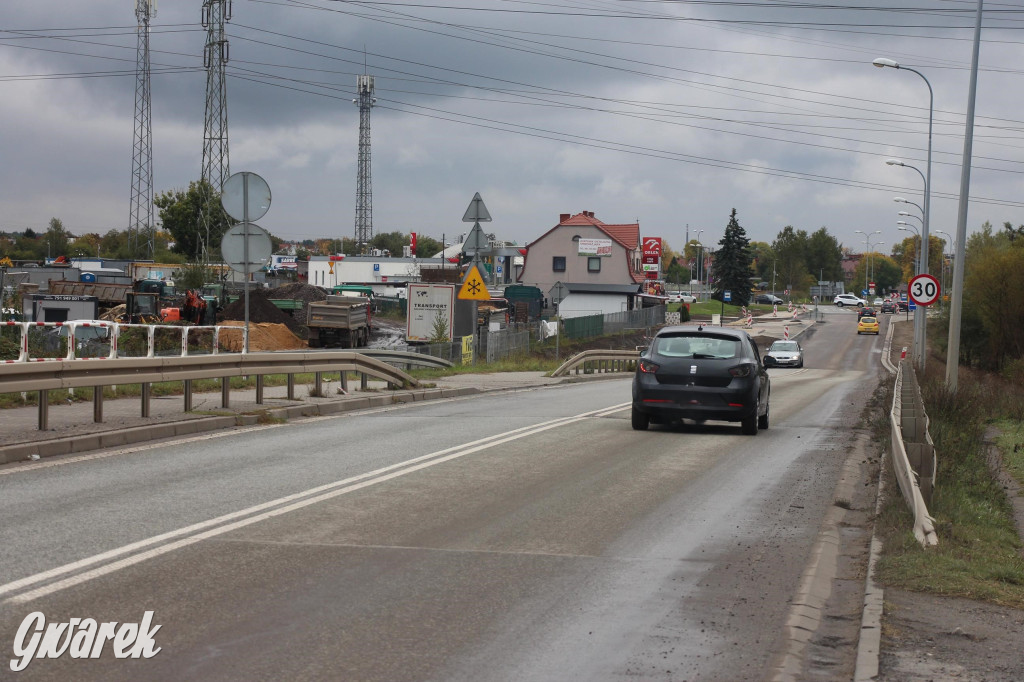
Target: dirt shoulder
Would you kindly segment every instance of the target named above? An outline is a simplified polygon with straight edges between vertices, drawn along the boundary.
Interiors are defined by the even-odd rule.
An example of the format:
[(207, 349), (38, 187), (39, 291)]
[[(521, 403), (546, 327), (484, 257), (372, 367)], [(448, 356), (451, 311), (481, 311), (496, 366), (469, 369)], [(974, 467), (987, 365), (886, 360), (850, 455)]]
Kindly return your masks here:
[[(878, 680), (897, 682), (921, 680), (973, 680), (989, 682), (1015, 682), (1024, 679), (1024, 655), (1020, 652), (1024, 638), (1024, 610), (1005, 607), (984, 602), (885, 587), (881, 648)], [(897, 322), (893, 339), (891, 360), (898, 364), (901, 349), (912, 344), (912, 322)], [(1024, 519), (1018, 519), (1018, 531), (1023, 527)], [(889, 494), (899, 494), (898, 490), (891, 488)]]

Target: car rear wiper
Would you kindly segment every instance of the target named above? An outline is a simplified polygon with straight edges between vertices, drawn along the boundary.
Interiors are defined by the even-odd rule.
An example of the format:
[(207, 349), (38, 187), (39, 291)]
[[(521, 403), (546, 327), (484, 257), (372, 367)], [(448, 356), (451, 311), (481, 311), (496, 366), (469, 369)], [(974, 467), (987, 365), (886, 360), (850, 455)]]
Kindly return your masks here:
[(693, 356), (694, 359), (718, 359), (718, 356), (712, 354), (698, 353), (694, 353)]

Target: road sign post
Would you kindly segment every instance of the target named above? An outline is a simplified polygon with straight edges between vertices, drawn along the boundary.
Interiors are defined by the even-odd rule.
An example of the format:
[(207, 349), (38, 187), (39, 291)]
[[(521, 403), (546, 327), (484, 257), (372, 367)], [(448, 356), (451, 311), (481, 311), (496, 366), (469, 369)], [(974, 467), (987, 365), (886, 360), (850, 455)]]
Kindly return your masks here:
[[(272, 247), (269, 235), (265, 230), (250, 222), (262, 218), (269, 209), (271, 198), (269, 186), (263, 178), (252, 172), (240, 172), (232, 175), (224, 182), (221, 197), (221, 205), (231, 218), (242, 221), (240, 225), (234, 226), (225, 234), (221, 244), (222, 254), (234, 270), (244, 273), (244, 315), (243, 354), (249, 352), (249, 280), (251, 273), (255, 271), (256, 261), (262, 261), (260, 268), (270, 258)], [(230, 251), (231, 237), (241, 236), (242, 244), (241, 259), (228, 257), (225, 253), (225, 243)], [(250, 243), (255, 237), (257, 244)]]

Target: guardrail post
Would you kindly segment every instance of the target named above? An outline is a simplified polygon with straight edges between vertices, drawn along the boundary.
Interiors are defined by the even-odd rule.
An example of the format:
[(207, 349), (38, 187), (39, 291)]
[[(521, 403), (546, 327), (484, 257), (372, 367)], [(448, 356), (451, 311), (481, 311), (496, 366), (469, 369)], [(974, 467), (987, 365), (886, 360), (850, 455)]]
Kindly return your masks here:
[(295, 379), (294, 374), (289, 373), (287, 376), (287, 400), (295, 400)]
[(44, 431), (48, 429), (48, 397), (49, 391), (44, 389), (37, 392), (38, 398), (38, 430)]
[(226, 376), (221, 378), (221, 388), (222, 408), (226, 409), (229, 408), (230, 402), (230, 377)]
[(360, 390), (366, 391), (368, 386), (368, 375), (365, 373), (360, 373)]
[(150, 383), (141, 383), (141, 416), (144, 418), (150, 418), (150, 407), (151, 385)]
[(348, 392), (348, 379), (346, 371), (342, 370), (340, 373), (340, 386), (343, 392), (347, 394)]
[(256, 404), (263, 404), (264, 400), (263, 398), (264, 390), (264, 376), (261, 374), (256, 376)]
[(103, 423), (103, 402), (104, 398), (103, 391), (103, 386), (93, 386), (93, 418), (95, 423)]
[(193, 400), (192, 379), (185, 379), (183, 382), (184, 406), (184, 412), (190, 412), (193, 408)]
[(315, 385), (313, 391), (313, 395), (318, 397), (322, 397), (322, 372), (317, 371), (319, 372), (315, 372)]

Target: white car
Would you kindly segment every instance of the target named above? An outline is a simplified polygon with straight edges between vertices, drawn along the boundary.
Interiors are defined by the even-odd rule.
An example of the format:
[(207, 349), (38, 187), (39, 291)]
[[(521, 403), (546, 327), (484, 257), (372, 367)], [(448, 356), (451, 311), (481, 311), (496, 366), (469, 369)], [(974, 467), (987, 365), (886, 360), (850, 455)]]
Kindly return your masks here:
[(882, 305), (884, 301), (882, 297), (876, 297), (873, 302), (873, 306), (878, 307)]
[(696, 297), (692, 295), (679, 292), (670, 292), (668, 295), (669, 302), (676, 303), (696, 303)]
[(833, 302), (835, 306), (842, 307), (847, 305), (854, 306), (863, 306), (867, 305), (867, 301), (853, 294), (847, 293), (836, 295)]

